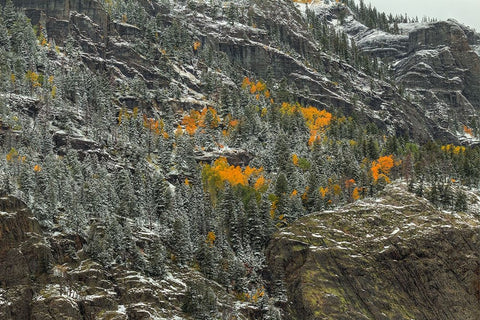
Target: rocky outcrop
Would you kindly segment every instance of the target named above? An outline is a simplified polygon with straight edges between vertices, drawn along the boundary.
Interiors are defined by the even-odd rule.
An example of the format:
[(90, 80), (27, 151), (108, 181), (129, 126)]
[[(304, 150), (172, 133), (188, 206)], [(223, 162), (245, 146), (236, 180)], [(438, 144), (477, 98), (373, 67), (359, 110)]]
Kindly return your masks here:
[(280, 232), (274, 237), (268, 250), (268, 262), (276, 277), (284, 281), (288, 295), (288, 303), (285, 308), (286, 319), (447, 319), (477, 319), (480, 312), (480, 251), (480, 224), (478, 217), (461, 213), (455, 214), (437, 210), (426, 201), (408, 193), (403, 185), (396, 184), (387, 187), (382, 197), (376, 200), (368, 199), (351, 204), (341, 209), (319, 213), (303, 218)]
[(416, 23), (400, 24), (401, 34), (396, 35), (381, 31), (368, 29), (351, 18), (347, 23), (346, 30), (357, 42), (358, 46), (365, 52), (373, 56), (381, 58), (391, 64), (397, 83), (408, 91), (415, 106), (423, 116), (431, 119), (437, 126), (435, 132), (439, 133), (444, 127), (453, 132), (455, 128), (448, 128), (454, 123), (474, 124), (476, 115), (480, 109), (480, 58), (474, 49), (480, 42), (479, 35), (467, 27), (453, 20), (430, 23)]
[(472, 50), (472, 46), (478, 42), (477, 38), (472, 36), (472, 31), (453, 21), (446, 21), (429, 24), (415, 29), (409, 33), (408, 56), (396, 65), (397, 79), (407, 87), (422, 89), (426, 89), (434, 93), (436, 100), (447, 105), (447, 110), (458, 112), (467, 119), (473, 117), (480, 108), (480, 57)]
[(14, 197), (5, 196), (0, 199), (0, 313), (0, 318), (5, 319), (29, 319), (31, 315), (29, 304), (33, 297), (34, 293), (32, 286), (35, 281), (43, 276), (48, 269), (52, 258), (48, 245), (42, 236), (40, 227), (37, 221), (23, 203)]

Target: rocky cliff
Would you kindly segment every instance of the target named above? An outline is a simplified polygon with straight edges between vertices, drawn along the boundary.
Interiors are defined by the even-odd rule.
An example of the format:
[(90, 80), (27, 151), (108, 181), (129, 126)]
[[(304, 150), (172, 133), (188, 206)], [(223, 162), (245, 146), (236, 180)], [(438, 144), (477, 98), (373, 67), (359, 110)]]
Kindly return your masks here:
[(274, 271), (274, 278), (284, 280), (288, 299), (285, 310), (289, 319), (477, 319), (480, 312), (480, 280), (479, 247), (480, 225), (477, 215), (439, 211), (426, 201), (407, 192), (405, 186), (396, 184), (388, 187), (381, 197), (358, 202), (337, 210), (319, 213), (303, 218), (275, 235), (267, 252), (270, 269)]
[[(363, 51), (388, 63), (393, 73), (397, 85), (407, 90), (411, 102), (419, 112), (436, 123), (439, 135), (445, 137), (458, 135), (450, 125), (451, 121), (469, 124), (476, 123), (475, 117), (480, 107), (480, 101), (478, 96), (480, 81), (480, 59), (475, 50), (480, 42), (480, 36), (469, 28), (455, 20), (432, 22), (422, 22), (400, 23), (398, 34), (367, 28), (356, 20), (354, 14), (347, 10), (344, 24), (337, 27), (349, 34)], [(328, 10), (321, 13), (326, 19), (332, 20), (338, 16), (338, 10)]]

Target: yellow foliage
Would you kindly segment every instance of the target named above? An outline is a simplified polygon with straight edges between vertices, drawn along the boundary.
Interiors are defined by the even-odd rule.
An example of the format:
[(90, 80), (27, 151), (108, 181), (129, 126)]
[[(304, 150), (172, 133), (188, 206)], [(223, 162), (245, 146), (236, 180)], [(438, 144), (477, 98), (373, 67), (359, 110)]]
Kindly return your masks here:
[(457, 155), (465, 153), (466, 149), (464, 146), (457, 146), (450, 144), (442, 146), (441, 145), (441, 150), (447, 153), (451, 153)]
[(251, 85), (251, 83), (248, 77), (245, 77), (243, 80), (242, 84), (242, 88), (245, 89), (247, 87)]
[(250, 93), (253, 94), (257, 92), (256, 84), (254, 83), (252, 83), (250, 87)]
[(41, 85), (38, 81), (40, 77), (37, 73), (30, 70), (28, 72), (27, 70), (26, 78), (30, 81), (32, 86), (35, 87), (40, 87)]
[(15, 148), (11, 148), (11, 149), (7, 155), (6, 154), (6, 158), (7, 162), (12, 162), (14, 158), (18, 156), (18, 153)]
[(33, 170), (36, 172), (40, 172), (42, 170), (41, 166), (37, 164), (38, 165), (35, 165)]
[(16, 82), (16, 78), (15, 74), (12, 73), (10, 77), (11, 82), (14, 83)]
[(125, 108), (121, 108), (119, 112), (118, 119), (117, 119), (119, 124), (121, 124), (123, 119), (124, 109)]
[(283, 115), (287, 115), (291, 116), (298, 112), (300, 112), (304, 119), (307, 127), (310, 129), (310, 137), (308, 143), (311, 146), (319, 136), (321, 134), (324, 132), (326, 126), (330, 125), (333, 117), (331, 113), (330, 113), (325, 110), (320, 110), (312, 106), (306, 107), (301, 107), (301, 105), (297, 103), (295, 104), (291, 104), (287, 102), (283, 102), (281, 106), (280, 111)]
[(201, 46), (201, 42), (199, 41), (195, 41), (193, 45), (194, 52), (195, 51), (197, 51)]
[(294, 189), (291, 194), (290, 197), (292, 198), (298, 195), (298, 191), (295, 189)]
[(348, 189), (354, 185), (355, 184), (355, 180), (354, 179), (350, 179), (346, 181), (345, 182), (345, 187)]
[(390, 156), (384, 156), (379, 158), (379, 159), (372, 162), (371, 170), (372, 176), (375, 182), (377, 182), (380, 177), (384, 177), (388, 184), (389, 180), (390, 181), (387, 176), (392, 168), (394, 167), (394, 164), (393, 155), (388, 155)]
[(216, 236), (214, 232), (215, 231), (211, 231), (207, 234), (205, 242), (211, 247), (213, 247), (214, 243), (216, 239)]
[[(234, 186), (238, 185), (247, 186), (250, 176), (259, 176), (263, 169), (264, 168), (252, 168), (248, 166), (243, 170), (238, 166), (229, 165), (227, 160), (225, 157), (221, 157), (214, 161), (213, 166), (205, 165), (203, 169), (203, 173), (210, 183), (214, 183), (216, 189), (223, 188), (224, 182), (228, 182), (230, 185)], [(262, 183), (266, 181), (261, 182), (260, 177), (257, 179), (258, 187), (260, 188)]]
[(233, 121), (232, 119), (229, 123), (229, 126), (233, 128), (237, 126), (238, 126), (239, 122), (239, 120), (235, 119)]
[(200, 112), (196, 110), (191, 110), (189, 115), (185, 115), (182, 120), (182, 125), (184, 125), (186, 130), (189, 135), (194, 135), (196, 131), (197, 131), (199, 127), (206, 127), (205, 121), (207, 115), (209, 112), (212, 117), (210, 125), (211, 128), (216, 128), (220, 122), (220, 119), (215, 109), (211, 107), (204, 107)]
[(57, 87), (55, 86), (53, 86), (51, 90), (51, 97), (54, 99), (56, 97)]
[(352, 198), (355, 200), (358, 200), (360, 197), (360, 191), (358, 187), (357, 187), (353, 190), (352, 194)]
[(262, 174), (256, 181), (253, 187), (254, 187), (254, 189), (258, 191), (264, 187), (267, 183), (267, 181)]
[(265, 106), (263, 109), (262, 107), (261, 113), (261, 117), (265, 117), (267, 115), (268, 111), (268, 110)]
[(191, 184), (188, 178), (185, 178), (184, 184), (187, 186), (190, 186)]
[(263, 94), (267, 99), (270, 98), (270, 92), (267, 88), (266, 84), (260, 80), (256, 82), (252, 81), (247, 77), (245, 77), (242, 82), (242, 86), (243, 90), (248, 88), (250, 93), (252, 94), (256, 94), (255, 96), (256, 100), (260, 99), (261, 94)]
[(293, 154), (292, 157), (292, 163), (296, 166), (298, 166), (299, 159), (297, 155), (295, 154)]
[(339, 195), (340, 195), (342, 190), (340, 186), (341, 185), (336, 184), (334, 186), (333, 184), (333, 189), (334, 195), (338, 196)]
[(464, 132), (469, 135), (472, 136), (473, 136), (473, 130), (470, 128), (464, 125), (463, 128)]
[(256, 290), (254, 294), (250, 296), (251, 295), (247, 294), (245, 295), (254, 303), (258, 303), (259, 298), (263, 297), (265, 293), (264, 287), (262, 286), (261, 288)]
[(287, 102), (283, 102), (281, 108), (280, 107), (280, 112), (285, 115), (293, 115), (297, 110), (299, 105), (297, 104), (291, 104)]
[(183, 130), (181, 126), (179, 125), (178, 125), (174, 133), (175, 133), (175, 137), (176, 135), (177, 137), (182, 135), (183, 134)]
[(267, 88), (266, 89), (266, 84), (260, 81), (257, 81), (256, 85), (256, 89), (258, 92), (262, 92), (266, 90)]
[(324, 110), (319, 110), (314, 107), (310, 106), (306, 108), (299, 108), (302, 114), (306, 121), (307, 127), (312, 130), (319, 130), (327, 126), (331, 123), (332, 118), (332, 114)]
[(301, 197), (302, 199), (302, 200), (306, 201), (308, 199), (308, 195), (307, 193), (309, 189), (309, 186), (307, 186), (304, 193), (303, 193)]
[(457, 155), (461, 153), (464, 153), (466, 149), (464, 146), (458, 146), (454, 149), (453, 153)]
[(277, 206), (278, 200), (274, 200), (271, 204), (270, 211), (270, 216), (273, 220), (275, 217), (275, 212), (277, 208)]
[(322, 198), (325, 198), (328, 192), (329, 192), (329, 188), (327, 187), (323, 188), (325, 187), (320, 187), (319, 190), (320, 194)]
[(198, 128), (196, 119), (191, 116), (184, 116), (184, 118), (182, 120), (182, 125), (186, 126), (185, 127), (185, 129), (189, 135), (194, 135), (197, 129)]

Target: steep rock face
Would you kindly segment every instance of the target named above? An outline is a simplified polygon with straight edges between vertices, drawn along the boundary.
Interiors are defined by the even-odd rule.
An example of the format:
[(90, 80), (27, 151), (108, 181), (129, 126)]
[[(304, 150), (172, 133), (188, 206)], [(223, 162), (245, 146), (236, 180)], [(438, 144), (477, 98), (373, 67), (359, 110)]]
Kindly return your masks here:
[(473, 50), (471, 46), (478, 42), (477, 37), (469, 36), (469, 30), (454, 21), (447, 21), (430, 24), (413, 30), (409, 34), (408, 58), (401, 60), (396, 66), (397, 79), (407, 87), (422, 89), (426, 89), (433, 93), (435, 100), (448, 106), (450, 110), (461, 113), (464, 118), (474, 117), (476, 111), (480, 110), (480, 58)]
[(480, 312), (480, 300), (479, 228), (480, 224), (478, 218), (470, 215), (441, 212), (433, 208), (429, 203), (410, 194), (400, 185), (388, 186), (381, 199), (360, 201), (338, 210), (320, 213), (305, 217), (276, 235), (272, 241), (268, 251), (268, 261), (276, 277), (285, 280), (289, 301), (285, 309), (288, 319), (477, 319)]
[[(104, 8), (98, 1), (94, 0), (83, 1), (81, 0), (63, 0), (45, 1), (23, 0), (15, 0), (14, 5), (20, 8), (24, 8), (27, 14), (32, 20), (32, 24), (36, 25), (40, 23), (46, 27), (49, 33), (60, 43), (66, 40), (66, 36), (76, 28), (81, 33), (86, 33), (88, 37), (98, 41), (100, 43), (108, 27), (109, 17)], [(1, 0), (0, 4), (5, 5), (5, 1)]]
[[(480, 58), (474, 49), (479, 43), (479, 35), (470, 29), (457, 22), (452, 20), (429, 23), (416, 23), (400, 24), (401, 35), (394, 35), (381, 31), (358, 27), (357, 21), (351, 20), (350, 25), (346, 27), (347, 32), (357, 41), (359, 47), (365, 52), (390, 62), (397, 82), (411, 94), (414, 103), (421, 113), (431, 119), (441, 127), (448, 129), (451, 122), (458, 122), (468, 124), (474, 124), (476, 115), (480, 109)], [(455, 132), (452, 127), (449, 131)]]
[(2, 197), (0, 200), (0, 287), (0, 318), (5, 319), (29, 319), (31, 314), (29, 304), (33, 296), (32, 284), (45, 273), (51, 259), (51, 255), (47, 244), (42, 236), (40, 227), (36, 219), (31, 216), (30, 212), (22, 202), (15, 198), (11, 197)]

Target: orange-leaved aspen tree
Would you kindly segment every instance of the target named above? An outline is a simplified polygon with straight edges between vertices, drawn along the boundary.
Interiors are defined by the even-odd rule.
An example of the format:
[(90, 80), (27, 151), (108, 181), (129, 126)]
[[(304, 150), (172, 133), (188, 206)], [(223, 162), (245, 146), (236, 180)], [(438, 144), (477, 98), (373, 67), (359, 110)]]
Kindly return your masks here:
[(388, 184), (390, 181), (387, 175), (389, 174), (391, 169), (393, 168), (395, 164), (394, 162), (393, 155), (388, 155), (390, 156), (383, 156), (372, 162), (371, 169), (371, 171), (374, 182), (377, 182), (382, 176)]
[(216, 239), (216, 236), (214, 231), (211, 231), (207, 234), (205, 242), (211, 247), (213, 247), (214, 243)]

